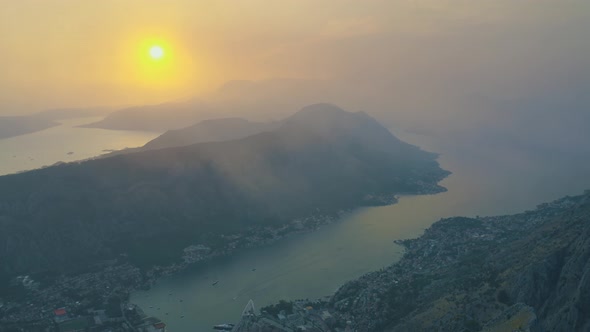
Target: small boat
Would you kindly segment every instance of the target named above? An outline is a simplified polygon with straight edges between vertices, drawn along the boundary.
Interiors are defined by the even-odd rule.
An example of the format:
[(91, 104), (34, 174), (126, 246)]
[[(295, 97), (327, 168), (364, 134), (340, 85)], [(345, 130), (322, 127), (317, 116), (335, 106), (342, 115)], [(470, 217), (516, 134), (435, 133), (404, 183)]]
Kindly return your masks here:
[(233, 329), (234, 325), (235, 324), (223, 323), (225, 324), (221, 324), (213, 326), (213, 329), (223, 331), (231, 331)]
[(253, 268), (252, 271), (256, 271), (256, 268)]
[(211, 284), (213, 285), (211, 286), (214, 286), (218, 284), (220, 282), (217, 280)]

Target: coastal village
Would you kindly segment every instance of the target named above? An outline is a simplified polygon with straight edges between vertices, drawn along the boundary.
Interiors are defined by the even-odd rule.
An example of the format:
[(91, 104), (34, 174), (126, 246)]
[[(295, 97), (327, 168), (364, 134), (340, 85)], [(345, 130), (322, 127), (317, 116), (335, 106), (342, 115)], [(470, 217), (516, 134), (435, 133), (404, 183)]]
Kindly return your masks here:
[[(558, 214), (573, 204), (568, 198), (540, 205), (536, 210), (513, 216), (474, 218), (452, 218), (439, 221), (431, 227), (418, 239), (396, 241), (407, 249), (401, 261), (380, 271), (372, 272), (343, 286), (334, 296), (317, 301), (300, 300), (262, 308), (260, 312), (243, 313), (241, 318), (231, 330), (235, 332), (308, 331), (362, 331), (375, 329), (391, 313), (382, 311), (384, 300), (390, 303), (403, 300), (403, 296), (391, 292), (397, 284), (410, 290), (434, 282), (427, 278), (442, 272), (457, 261), (480, 250), (484, 246), (496, 245), (515, 237)], [(264, 239), (277, 240), (294, 229), (302, 231), (334, 220), (325, 218), (299, 222), (277, 229), (266, 229), (249, 236), (234, 235), (224, 236), (226, 243), (222, 250), (216, 250), (204, 245), (193, 245), (184, 249), (181, 262), (167, 267), (159, 267), (144, 273), (132, 265), (115, 261), (106, 262), (96, 271), (70, 276), (60, 276), (49, 286), (44, 287), (41, 283), (28, 276), (21, 276), (14, 280), (24, 293), (22, 301), (0, 301), (0, 331), (48, 331), (68, 332), (83, 331), (112, 332), (124, 331), (153, 332), (166, 331), (166, 324), (158, 318), (146, 316), (140, 308), (128, 302), (131, 291), (148, 287), (162, 276), (174, 273), (191, 264), (225, 254)]]
[(298, 331), (317, 332), (353, 332), (350, 322), (346, 322), (339, 313), (326, 307), (329, 302), (329, 297), (315, 301), (303, 300), (299, 300), (291, 302), (282, 301), (278, 304), (261, 309), (261, 314), (256, 314), (251, 300), (243, 312), (241, 320), (233, 327), (232, 332), (294, 332)]
[[(311, 231), (323, 225), (331, 223), (347, 212), (341, 211), (335, 216), (317, 216), (296, 220), (289, 224), (278, 227), (253, 228), (243, 233), (221, 235), (218, 242), (222, 244), (216, 247), (200, 244), (190, 245), (184, 249), (178, 262), (163, 267), (157, 266), (145, 272), (128, 263), (124, 255), (118, 259), (107, 261), (96, 267), (95, 271), (70, 275), (61, 275), (45, 285), (43, 280), (38, 280), (30, 276), (20, 276), (11, 281), (11, 288), (15, 290), (15, 299), (0, 299), (0, 331), (56, 331), (63, 332), (86, 331), (108, 332), (129, 331), (164, 331), (166, 325), (157, 318), (145, 316), (140, 308), (128, 303), (130, 293), (138, 289), (147, 289), (162, 277), (174, 274), (196, 263), (231, 254), (237, 250), (274, 242), (292, 234)], [(132, 320), (125, 319), (127, 316), (136, 318)]]
[[(104, 332), (158, 330), (165, 329), (165, 323), (154, 317), (145, 317), (140, 309), (129, 303), (130, 295), (135, 290), (148, 289), (162, 277), (173, 275), (197, 263), (229, 255), (241, 249), (250, 248), (272, 243), (292, 235), (316, 230), (320, 227), (337, 221), (355, 208), (336, 210), (330, 214), (314, 215), (294, 220), (286, 224), (271, 226), (252, 226), (243, 231), (226, 234), (205, 234), (206, 242), (189, 245), (179, 252), (177, 260), (164, 266), (140, 267), (136, 266), (127, 254), (122, 254), (107, 261), (102, 261), (83, 271), (73, 271), (59, 275), (41, 272), (29, 275), (22, 275), (10, 280), (6, 294), (0, 297), (0, 332), (9, 331), (56, 331), (60, 332), (89, 331)], [(429, 194), (445, 191), (441, 186), (410, 177), (407, 181), (415, 183), (417, 188), (415, 194)], [(391, 204), (397, 200), (396, 195), (367, 195), (363, 200), (361, 205), (365, 206)], [(130, 306), (139, 314), (130, 316), (140, 319), (126, 319)], [(274, 321), (274, 315), (267, 320)]]

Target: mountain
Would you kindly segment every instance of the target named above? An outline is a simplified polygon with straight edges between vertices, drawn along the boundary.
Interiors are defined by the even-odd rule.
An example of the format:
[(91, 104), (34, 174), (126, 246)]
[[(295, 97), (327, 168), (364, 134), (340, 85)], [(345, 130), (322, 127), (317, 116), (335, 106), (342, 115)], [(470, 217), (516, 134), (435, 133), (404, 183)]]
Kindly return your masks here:
[(107, 110), (99, 108), (83, 108), (81, 109), (54, 109), (42, 111), (34, 114), (23, 116), (0, 116), (0, 139), (33, 133), (59, 125), (58, 120), (72, 118), (98, 116), (104, 114)]
[(111, 111), (111, 109), (104, 107), (91, 107), (89, 108), (61, 108), (45, 110), (32, 115), (38, 118), (52, 120), (58, 120), (75, 118), (96, 117), (103, 116)]
[(459, 217), (440, 220), (434, 224), (418, 239), (402, 241), (407, 250), (401, 261), (387, 268), (346, 284), (333, 296), (331, 306), (342, 314), (341, 320), (353, 319), (355, 331), (590, 331), (590, 191), (586, 191), (584, 195), (564, 198), (551, 203), (541, 205), (535, 210), (515, 215), (472, 219)]
[(236, 118), (217, 119), (205, 120), (191, 126), (174, 130), (170, 130), (145, 144), (141, 149), (146, 150), (189, 145), (202, 142), (208, 142), (225, 141), (243, 138), (248, 136), (275, 129), (279, 126), (279, 123), (272, 123), (252, 122), (244, 119)]
[(169, 264), (180, 257), (184, 247), (197, 243), (214, 247), (222, 241), (219, 235), (246, 232), (254, 227), (278, 227), (299, 218), (332, 214), (359, 206), (392, 203), (394, 195), (402, 193), (431, 193), (444, 190), (436, 184), (449, 173), (439, 168), (435, 154), (423, 151), (396, 138), (376, 121), (364, 113), (350, 113), (328, 104), (319, 104), (307, 107), (286, 120), (279, 128), (237, 140), (205, 143), (133, 153), (76, 163), (63, 164), (24, 173), (0, 177), (0, 271), (5, 276), (44, 271), (61, 272), (84, 269), (98, 261), (126, 255), (132, 263), (148, 267), (154, 264)]
[(97, 128), (117, 130), (159, 131), (162, 132), (173, 129), (178, 129), (184, 127), (188, 124), (211, 117), (215, 117), (215, 112), (213, 108), (202, 102), (197, 100), (191, 100), (186, 102), (164, 103), (155, 105), (139, 106), (126, 108), (112, 112), (103, 119), (99, 121), (81, 126), (85, 128)]
[(293, 111), (320, 100), (336, 101), (349, 105), (350, 98), (346, 98), (352, 95), (339, 88), (337, 83), (322, 80), (310, 79), (287, 79), (275, 78), (258, 81), (228, 81), (211, 94), (204, 96), (205, 100), (219, 109), (228, 110), (239, 110), (242, 115), (251, 118), (264, 120), (288, 117)]
[(206, 142), (218, 142), (239, 139), (266, 131), (270, 131), (279, 127), (281, 122), (271, 122), (267, 123), (261, 122), (252, 122), (244, 119), (236, 118), (223, 118), (215, 119), (205, 120), (193, 125), (179, 129), (169, 130), (152, 140), (148, 142), (143, 146), (135, 148), (128, 148), (107, 153), (98, 157), (101, 158), (106, 158), (118, 155), (165, 148), (184, 146)]
[(35, 116), (2, 116), (0, 119), (0, 139), (2, 139), (32, 133), (59, 125), (59, 123), (49, 119), (39, 118)]
[(157, 105), (137, 106), (118, 110), (110, 114), (103, 120), (82, 126), (82, 127), (118, 130), (140, 130), (164, 132), (168, 130), (179, 129), (206, 119), (221, 118), (238, 115), (259, 121), (274, 121), (285, 117), (304, 106), (322, 99), (333, 100), (340, 100), (350, 95), (349, 91), (344, 92), (340, 89), (334, 88), (333, 82), (319, 80), (295, 79), (270, 79), (259, 81), (229, 81), (213, 92), (202, 96), (198, 99), (179, 102), (162, 103)]

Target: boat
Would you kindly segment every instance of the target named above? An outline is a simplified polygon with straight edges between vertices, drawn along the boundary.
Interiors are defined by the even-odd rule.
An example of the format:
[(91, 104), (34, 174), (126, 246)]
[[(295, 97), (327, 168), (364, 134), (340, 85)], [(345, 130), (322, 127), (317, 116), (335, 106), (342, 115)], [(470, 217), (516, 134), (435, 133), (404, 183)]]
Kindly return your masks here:
[(217, 280), (211, 284), (214, 286), (217, 285), (219, 281)]
[(225, 324), (221, 324), (213, 326), (214, 331), (215, 330), (226, 331), (231, 331), (233, 329), (234, 325), (235, 324), (223, 323)]

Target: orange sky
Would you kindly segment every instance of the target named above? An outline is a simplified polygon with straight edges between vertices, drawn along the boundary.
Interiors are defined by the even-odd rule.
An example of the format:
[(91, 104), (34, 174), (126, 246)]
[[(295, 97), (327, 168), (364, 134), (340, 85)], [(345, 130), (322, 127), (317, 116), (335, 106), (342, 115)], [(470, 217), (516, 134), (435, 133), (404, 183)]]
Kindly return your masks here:
[[(0, 114), (17, 114), (55, 107), (144, 104), (198, 96), (212, 91), (226, 81), (236, 79), (300, 78), (351, 79), (407, 82), (408, 68), (415, 66), (417, 72), (430, 71), (443, 76), (455, 71), (468, 71), (479, 66), (494, 76), (494, 69), (508, 59), (510, 47), (515, 47), (520, 53), (516, 57), (526, 74), (514, 73), (514, 80), (525, 80), (529, 72), (526, 50), (518, 50), (519, 46), (531, 42), (525, 29), (541, 29), (534, 36), (550, 36), (556, 30), (573, 39), (570, 48), (578, 38), (584, 51), (589, 48), (584, 36), (575, 27), (588, 27), (589, 1), (516, 0), (512, 1), (434, 0), (243, 0), (109, 0), (91, 1), (69, 0), (20, 0), (2, 2), (0, 14)], [(479, 42), (488, 38), (507, 41), (503, 52), (490, 56)], [(156, 42), (166, 48), (166, 60), (157, 64), (147, 58), (147, 48)], [(557, 56), (570, 54), (557, 42), (543, 51)], [(501, 90), (506, 85), (492, 81), (492, 87)], [(432, 55), (440, 52), (441, 61)]]

